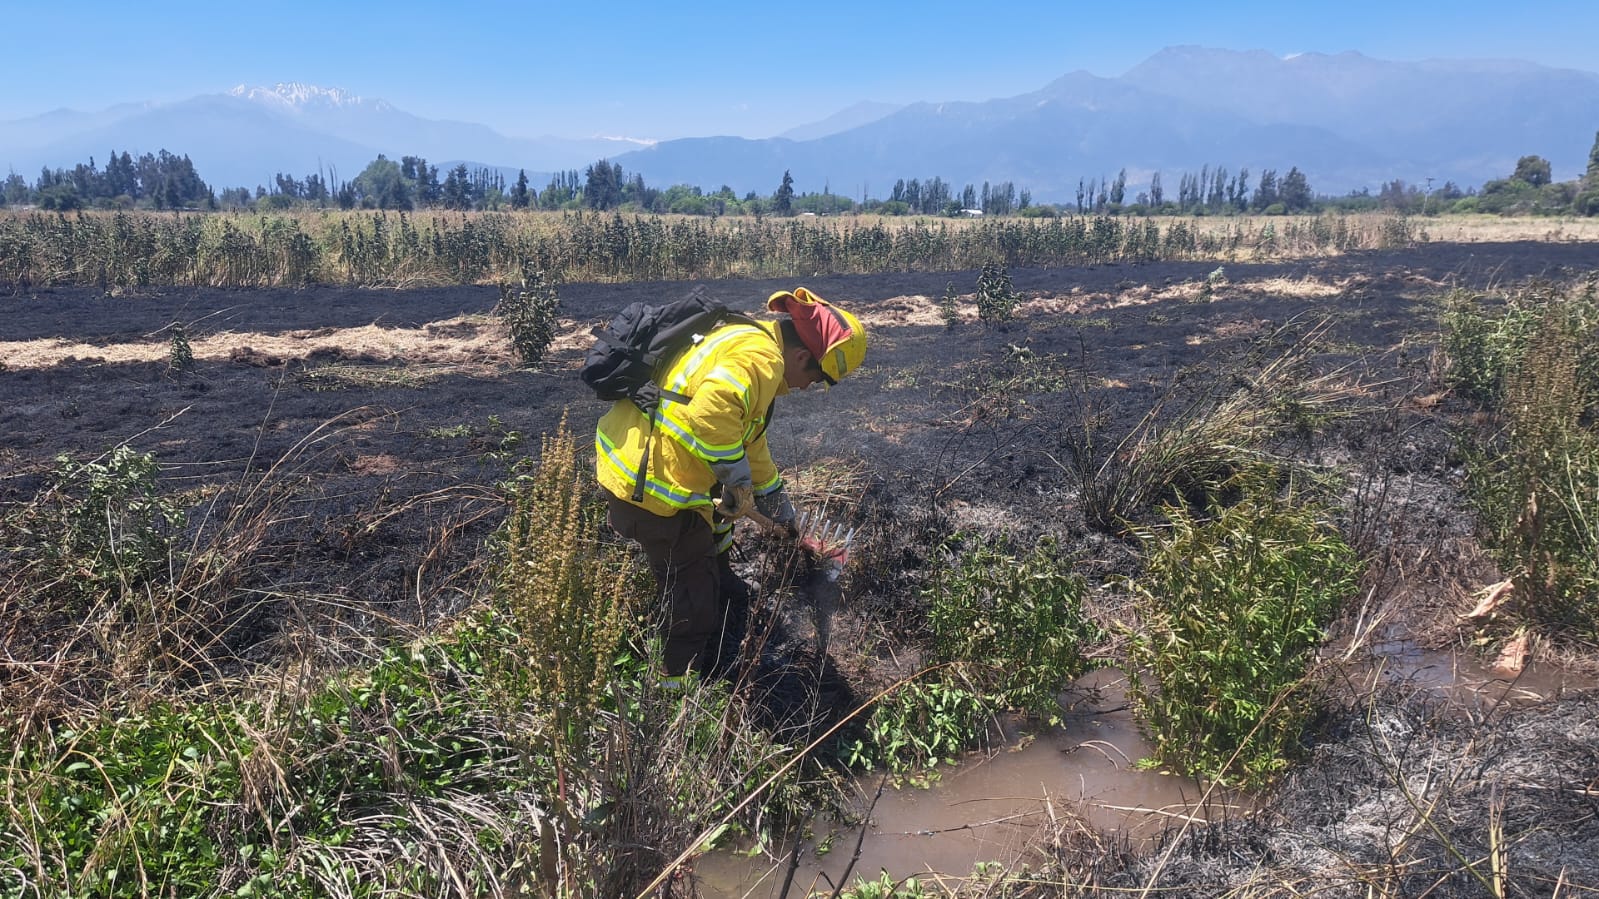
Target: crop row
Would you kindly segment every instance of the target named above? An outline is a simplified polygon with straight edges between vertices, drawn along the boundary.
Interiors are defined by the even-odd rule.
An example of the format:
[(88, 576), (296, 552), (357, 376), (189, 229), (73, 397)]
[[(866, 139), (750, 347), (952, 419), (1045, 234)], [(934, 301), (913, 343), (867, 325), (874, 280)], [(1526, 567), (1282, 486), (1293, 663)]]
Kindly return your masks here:
[(31, 287), (90, 286), (113, 292), (155, 286), (265, 287), (316, 284), (405, 287), (429, 284), (472, 284), (505, 279), (531, 266), (561, 281), (632, 281), (967, 269), (994, 262), (1021, 267), (1333, 252), (1408, 242), (1412, 236), (1404, 219), (1323, 216), (1270, 222), (1130, 219), (1105, 217), (970, 221), (788, 218), (702, 219), (576, 212), (413, 215), (395, 212), (331, 212), (267, 215), (72, 212), (0, 216), (0, 282), (14, 291)]

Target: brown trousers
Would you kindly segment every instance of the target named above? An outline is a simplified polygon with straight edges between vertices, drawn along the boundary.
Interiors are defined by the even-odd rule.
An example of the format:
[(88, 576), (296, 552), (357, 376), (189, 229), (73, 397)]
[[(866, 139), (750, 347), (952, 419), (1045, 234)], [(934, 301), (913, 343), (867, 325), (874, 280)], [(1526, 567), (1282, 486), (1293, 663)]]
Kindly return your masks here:
[(721, 600), (714, 533), (710, 524), (696, 511), (684, 510), (665, 518), (613, 496), (608, 497), (608, 522), (619, 534), (640, 544), (666, 601), (667, 616), (663, 626), (665, 675), (680, 676), (692, 667), (703, 672), (710, 665), (719, 647), (725, 611)]

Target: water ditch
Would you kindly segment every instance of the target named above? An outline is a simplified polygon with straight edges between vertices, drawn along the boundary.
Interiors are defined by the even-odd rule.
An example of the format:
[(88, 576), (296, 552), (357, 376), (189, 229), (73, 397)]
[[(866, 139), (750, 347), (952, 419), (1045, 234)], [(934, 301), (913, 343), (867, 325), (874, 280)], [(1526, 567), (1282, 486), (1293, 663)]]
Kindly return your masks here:
[[(903, 785), (885, 790), (872, 806), (882, 775), (866, 775), (857, 781), (861, 808), (872, 807), (866, 832), (823, 819), (813, 823), (813, 836), (802, 843), (789, 897), (831, 892), (848, 870), (848, 880), (915, 877), (954, 886), (981, 863), (996, 863), (1011, 871), (1026, 864), (1063, 819), (1073, 819), (1103, 839), (1136, 848), (1189, 821), (1208, 821), (1249, 812), (1250, 798), (1216, 789), (1207, 794), (1197, 781), (1134, 766), (1151, 750), (1131, 715), (1124, 674), (1108, 669), (1090, 673), (1062, 697), (1068, 711), (1061, 725), (1035, 734), (1010, 733), (996, 746), (943, 771), (929, 786)], [(1382, 684), (1412, 687), (1443, 696), (1469, 714), (1490, 711), (1502, 703), (1539, 703), (1597, 685), (1555, 667), (1533, 664), (1517, 674), (1499, 671), (1449, 652), (1426, 651), (1406, 640), (1372, 645), (1368, 658), (1352, 670), (1351, 687), (1368, 690)], [(781, 896), (789, 865), (788, 855), (751, 854), (734, 848), (712, 852), (694, 862), (694, 875), (701, 896), (711, 899), (764, 899)]]
[[(892, 878), (937, 876), (951, 883), (969, 875), (977, 863), (994, 862), (1011, 869), (1027, 862), (1030, 848), (1051, 820), (1073, 815), (1106, 838), (1138, 844), (1189, 816), (1199, 820), (1235, 811), (1236, 796), (1204, 795), (1203, 787), (1193, 780), (1133, 767), (1150, 749), (1131, 715), (1122, 673), (1108, 669), (1090, 673), (1065, 694), (1068, 710), (1061, 725), (1035, 734), (1007, 733), (1001, 743), (942, 772), (929, 786), (905, 785), (886, 789), (873, 805), (866, 834), (824, 819), (814, 823), (814, 836), (803, 844), (789, 896), (805, 896), (818, 889), (829, 893), (850, 867), (858, 839), (861, 851), (849, 879), (874, 879), (886, 871)], [(694, 868), (701, 895), (712, 899), (780, 896), (789, 860), (723, 849), (698, 859)], [(857, 782), (864, 809), (876, 795), (881, 775), (866, 775)]]

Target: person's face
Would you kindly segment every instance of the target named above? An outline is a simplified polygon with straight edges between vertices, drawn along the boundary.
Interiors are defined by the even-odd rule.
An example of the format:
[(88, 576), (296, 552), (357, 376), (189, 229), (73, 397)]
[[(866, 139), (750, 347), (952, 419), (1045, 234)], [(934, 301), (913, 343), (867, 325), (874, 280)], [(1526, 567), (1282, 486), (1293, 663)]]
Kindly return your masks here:
[(826, 380), (821, 367), (809, 350), (803, 347), (793, 347), (788, 349), (785, 358), (785, 381), (790, 390), (804, 390), (813, 384)]

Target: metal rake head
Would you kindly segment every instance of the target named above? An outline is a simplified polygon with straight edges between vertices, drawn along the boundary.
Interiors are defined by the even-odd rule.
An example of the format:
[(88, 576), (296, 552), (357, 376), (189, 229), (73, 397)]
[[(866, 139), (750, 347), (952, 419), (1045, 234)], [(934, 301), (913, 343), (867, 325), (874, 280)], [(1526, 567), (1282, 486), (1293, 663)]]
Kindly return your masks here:
[(846, 528), (844, 524), (833, 522), (820, 513), (803, 510), (798, 513), (796, 520), (801, 546), (820, 558), (842, 565), (846, 563), (856, 534), (856, 528)]

